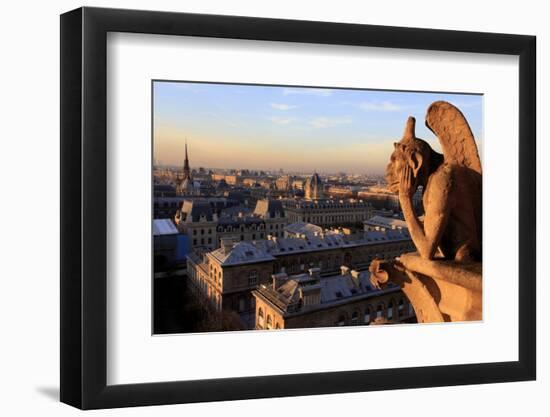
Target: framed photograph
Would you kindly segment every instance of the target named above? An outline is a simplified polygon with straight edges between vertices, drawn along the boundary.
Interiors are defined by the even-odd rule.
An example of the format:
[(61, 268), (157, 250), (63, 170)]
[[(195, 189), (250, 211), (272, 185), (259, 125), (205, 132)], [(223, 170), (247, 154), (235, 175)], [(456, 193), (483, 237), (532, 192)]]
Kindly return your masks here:
[(352, 392), (532, 380), (536, 378), (536, 351), (535, 38), (531, 36), (242, 17), (93, 8), (84, 7), (61, 15), (61, 401), (85, 409)]

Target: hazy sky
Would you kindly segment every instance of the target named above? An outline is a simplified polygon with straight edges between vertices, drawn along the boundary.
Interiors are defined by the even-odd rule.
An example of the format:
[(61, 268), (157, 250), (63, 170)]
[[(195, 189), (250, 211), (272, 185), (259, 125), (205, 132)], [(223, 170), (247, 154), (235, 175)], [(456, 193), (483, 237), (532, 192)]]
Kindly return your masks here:
[(314, 88), (171, 82), (154, 82), (154, 157), (157, 163), (179, 165), (183, 163), (185, 141), (187, 137), (191, 167), (269, 169), (280, 169), (307, 172), (315, 169), (319, 172), (382, 173), (392, 151), (392, 143), (400, 139), (408, 116), (413, 115), (417, 120), (417, 136), (428, 141), (437, 150), (441, 150), (436, 137), (423, 125), (426, 108), (435, 100), (446, 100), (460, 108), (470, 124), (481, 154), (482, 122), (482, 96), (476, 95)]

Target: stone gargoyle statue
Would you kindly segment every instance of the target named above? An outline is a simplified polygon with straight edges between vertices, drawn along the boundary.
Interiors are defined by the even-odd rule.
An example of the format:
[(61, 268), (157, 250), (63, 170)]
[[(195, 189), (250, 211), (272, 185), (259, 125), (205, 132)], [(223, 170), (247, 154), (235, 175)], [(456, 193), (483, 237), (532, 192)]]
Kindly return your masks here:
[[(459, 109), (447, 102), (437, 101), (429, 106), (426, 116), (426, 126), (438, 137), (443, 151), (443, 155), (433, 150), (428, 143), (415, 135), (415, 119), (409, 116), (401, 142), (395, 143), (386, 172), (386, 180), (390, 191), (398, 193), (401, 207), (409, 232), (418, 252), (405, 254), (390, 262), (375, 260), (370, 265), (371, 283), (379, 289), (389, 281), (400, 286), (412, 303), (419, 322), (481, 320), (482, 204), (482, 175), (481, 164), (475, 140), (467, 121)], [(420, 185), (423, 191), (422, 200), (424, 211), (423, 222), (418, 218), (413, 209), (413, 196)]]

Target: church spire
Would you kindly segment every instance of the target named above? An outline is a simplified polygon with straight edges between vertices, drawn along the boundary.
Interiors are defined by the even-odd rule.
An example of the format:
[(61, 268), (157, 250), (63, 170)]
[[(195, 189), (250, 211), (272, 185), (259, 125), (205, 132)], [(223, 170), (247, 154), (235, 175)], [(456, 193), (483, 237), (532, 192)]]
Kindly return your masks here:
[(189, 162), (188, 155), (187, 142), (187, 138), (185, 141), (185, 156), (183, 170), (183, 180), (187, 179), (191, 179)]

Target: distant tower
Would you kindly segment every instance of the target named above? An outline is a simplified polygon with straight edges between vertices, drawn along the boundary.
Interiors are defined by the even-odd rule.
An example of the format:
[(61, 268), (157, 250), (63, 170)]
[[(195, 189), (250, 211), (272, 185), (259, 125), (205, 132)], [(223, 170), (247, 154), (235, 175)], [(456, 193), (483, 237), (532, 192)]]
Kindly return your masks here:
[(192, 181), (187, 148), (187, 139), (185, 145), (185, 156), (183, 170), (183, 176), (177, 187), (176, 191), (178, 195), (191, 195), (195, 194), (195, 191), (193, 181)]
[(305, 185), (305, 198), (311, 200), (318, 200), (324, 198), (323, 193), (323, 185), (319, 175), (315, 172), (311, 177), (307, 178)]
[(187, 179), (191, 180), (190, 168), (188, 156), (187, 143), (187, 139), (185, 142), (185, 156), (183, 170), (183, 180)]

